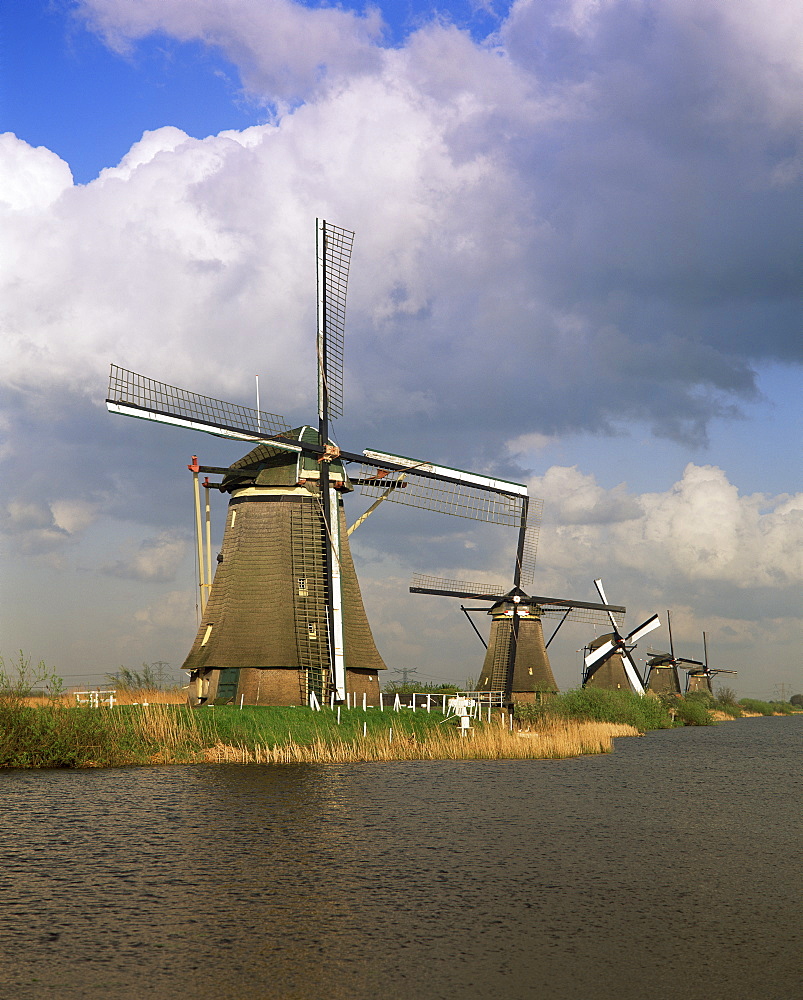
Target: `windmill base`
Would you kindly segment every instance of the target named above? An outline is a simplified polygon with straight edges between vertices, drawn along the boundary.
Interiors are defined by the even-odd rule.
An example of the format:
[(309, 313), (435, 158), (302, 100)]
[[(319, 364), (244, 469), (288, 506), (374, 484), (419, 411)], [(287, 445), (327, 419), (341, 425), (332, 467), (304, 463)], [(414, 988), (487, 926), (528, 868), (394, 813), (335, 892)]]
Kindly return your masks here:
[[(305, 671), (298, 668), (212, 668), (193, 672), (190, 679), (188, 701), (190, 708), (206, 705), (295, 706), (308, 704), (309, 696)], [(368, 670), (346, 669), (346, 687), (353, 703), (361, 704), (364, 695), (368, 705), (379, 705), (379, 684), (377, 672)]]

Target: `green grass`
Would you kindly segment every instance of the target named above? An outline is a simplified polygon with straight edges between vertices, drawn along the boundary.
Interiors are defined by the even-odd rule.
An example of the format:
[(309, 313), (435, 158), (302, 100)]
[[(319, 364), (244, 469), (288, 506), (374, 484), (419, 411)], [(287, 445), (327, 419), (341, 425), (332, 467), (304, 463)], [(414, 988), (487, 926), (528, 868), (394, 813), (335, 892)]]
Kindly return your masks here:
[(420, 739), (445, 721), (442, 713), (341, 709), (341, 725), (337, 724), (337, 712), (314, 712), (308, 708), (217, 707), (194, 710), (175, 705), (119, 706), (109, 710), (54, 704), (38, 707), (0, 700), (0, 767), (83, 767), (174, 762), (190, 762), (201, 759), (204, 748), (220, 744), (250, 748), (286, 744), (308, 746), (317, 742), (352, 741), (363, 735), (363, 723), (367, 734), (387, 734), (392, 727), (395, 736)]
[(305, 707), (253, 707), (217, 706), (195, 710), (200, 729), (207, 741), (217, 739), (224, 743), (252, 746), (264, 744), (283, 744), (290, 739), (300, 745), (311, 745), (317, 740), (329, 741), (337, 739), (349, 741), (363, 735), (364, 724), (367, 734), (386, 733), (390, 727), (400, 735), (421, 737), (444, 722), (444, 715), (434, 711), (428, 713), (424, 710), (395, 712), (388, 708), (381, 712), (378, 708), (359, 709), (341, 709), (339, 726), (337, 720), (337, 711), (325, 710), (317, 712)]
[(631, 692), (586, 688), (572, 690), (558, 694), (539, 705), (516, 705), (516, 716), (524, 721), (537, 722), (541, 717), (618, 723), (630, 725), (642, 731), (670, 728), (674, 725), (670, 711), (660, 699), (651, 696), (641, 697)]

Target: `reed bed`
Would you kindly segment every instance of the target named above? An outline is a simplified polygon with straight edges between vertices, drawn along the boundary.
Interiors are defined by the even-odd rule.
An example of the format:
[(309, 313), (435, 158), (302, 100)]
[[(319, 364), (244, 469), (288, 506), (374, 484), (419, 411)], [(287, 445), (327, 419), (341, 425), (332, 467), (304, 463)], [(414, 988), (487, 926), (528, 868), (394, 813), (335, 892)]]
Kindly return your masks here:
[(536, 726), (510, 731), (499, 716), (490, 722), (479, 721), (463, 736), (454, 719), (444, 719), (442, 714), (345, 711), (340, 725), (332, 713), (316, 713), (304, 708), (249, 709), (243, 712), (227, 706), (201, 711), (166, 703), (156, 703), (97, 708), (52, 704), (38, 708), (27, 705), (0, 705), (0, 767), (101, 767), (127, 765), (215, 762), (224, 763), (307, 763), (336, 764), (373, 761), (559, 758), (611, 752), (613, 737), (639, 735), (639, 730), (629, 725), (589, 720), (544, 719)]
[(386, 733), (371, 733), (350, 741), (317, 739), (311, 744), (297, 744), (290, 739), (287, 743), (249, 747), (218, 742), (203, 751), (203, 760), (213, 763), (240, 763), (244, 764), (297, 763), (340, 764), (363, 762), (422, 760), (530, 759), (563, 759), (580, 755), (612, 752), (614, 737), (642, 735), (630, 725), (593, 722), (556, 722), (547, 724), (538, 731), (511, 731), (499, 725), (482, 725), (463, 735), (454, 729), (435, 730), (422, 737), (394, 733), (390, 727)]

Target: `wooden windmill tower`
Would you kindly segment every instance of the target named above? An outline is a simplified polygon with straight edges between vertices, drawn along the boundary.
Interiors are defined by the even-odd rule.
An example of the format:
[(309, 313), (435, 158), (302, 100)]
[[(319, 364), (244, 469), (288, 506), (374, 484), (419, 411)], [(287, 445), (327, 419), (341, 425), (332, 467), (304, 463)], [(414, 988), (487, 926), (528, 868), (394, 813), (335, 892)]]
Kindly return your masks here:
[[(631, 650), (643, 636), (661, 625), (657, 613), (644, 622), (626, 636), (621, 635), (614, 617), (610, 614), (610, 622), (613, 632), (598, 637), (589, 644), (584, 663), (583, 687), (597, 687), (609, 690), (629, 690), (643, 696), (645, 690), (644, 684), (631, 655)], [(602, 600), (607, 603), (601, 579), (593, 581)]]
[[(548, 658), (547, 647), (565, 620), (598, 622), (603, 614), (624, 614), (626, 608), (559, 598), (529, 595), (522, 588), (522, 584), (530, 585), (533, 579), (542, 501), (529, 499), (529, 508), (519, 528), (512, 590), (485, 584), (474, 584), (417, 574), (410, 588), (412, 593), (454, 597), (490, 602), (491, 629), (481, 673), (477, 686), (479, 692), (500, 695), (504, 705), (516, 701), (533, 701), (558, 689)], [(548, 643), (544, 641), (542, 618), (561, 618)], [(466, 612), (486, 609), (460, 607)]]
[(706, 632), (703, 632), (704, 658), (704, 663), (698, 667), (688, 669), (686, 683), (686, 694), (702, 691), (713, 695), (713, 688), (712, 681), (713, 677), (719, 674), (737, 675), (738, 671), (719, 668), (710, 668), (708, 664)]
[(648, 671), (645, 686), (649, 690), (657, 694), (668, 694), (680, 696), (682, 692), (679, 676), (679, 667), (686, 665), (693, 667), (703, 667), (703, 662), (675, 656), (670, 613), (667, 609), (667, 624), (669, 636), (670, 648), (670, 653), (649, 649), (650, 658), (647, 662)]
[(344, 701), (347, 694), (378, 696), (378, 671), (385, 668), (370, 631), (350, 553), (342, 497), (354, 489), (345, 466), (360, 462), (361, 476), (354, 481), (366, 495), (404, 504), (501, 524), (518, 524), (527, 501), (527, 488), (521, 485), (371, 450), (358, 454), (340, 450), (329, 438), (330, 419), (342, 414), (343, 348), (346, 291), (353, 233), (319, 220), (316, 227), (318, 310), (318, 425), (292, 428), (280, 416), (179, 389), (112, 365), (107, 407), (112, 412), (174, 425), (252, 444), (250, 452), (226, 470), (192, 465), (193, 472), (223, 473), (219, 488), (231, 496), (217, 570), (203, 605), (201, 623), (184, 667), (191, 671), (190, 704), (235, 701), (250, 704), (304, 704), (311, 699)]

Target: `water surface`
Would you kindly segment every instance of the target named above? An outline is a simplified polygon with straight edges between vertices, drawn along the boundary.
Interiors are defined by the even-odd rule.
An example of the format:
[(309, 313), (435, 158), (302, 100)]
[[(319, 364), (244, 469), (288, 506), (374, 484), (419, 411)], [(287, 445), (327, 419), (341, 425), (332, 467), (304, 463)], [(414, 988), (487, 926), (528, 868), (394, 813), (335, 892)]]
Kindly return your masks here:
[(615, 754), (562, 761), (384, 763), (345, 766), (211, 765), (78, 771), (0, 771), (1, 995), (20, 999), (64, 998), (239, 1000), (510, 998), (562, 1000), (798, 1000), (801, 987), (801, 717), (740, 720), (711, 728), (689, 728), (616, 741)]

